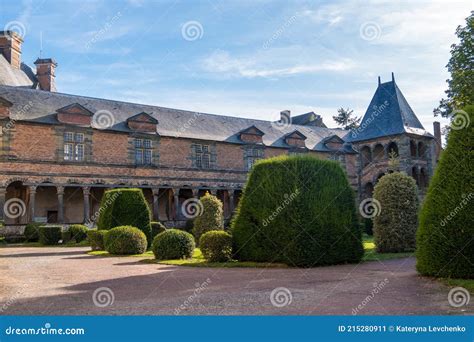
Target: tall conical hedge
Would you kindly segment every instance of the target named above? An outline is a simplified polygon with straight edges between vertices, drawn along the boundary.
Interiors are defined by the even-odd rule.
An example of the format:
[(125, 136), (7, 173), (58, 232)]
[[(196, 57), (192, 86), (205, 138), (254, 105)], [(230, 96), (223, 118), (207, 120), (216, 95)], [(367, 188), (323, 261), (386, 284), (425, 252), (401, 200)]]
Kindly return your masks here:
[(415, 238), (417, 229), (418, 209), (418, 198), (416, 182), (413, 178), (403, 173), (395, 172), (383, 176), (375, 186), (373, 198), (380, 204), (380, 212), (373, 218), (373, 227), (374, 239), (377, 251), (381, 253), (400, 252), (407, 252), (415, 250)]
[(359, 261), (363, 254), (360, 229), (358, 227), (354, 194), (340, 165), (334, 161), (320, 160), (311, 156), (295, 156), (293, 157), (278, 157), (260, 161), (253, 168), (250, 174), (232, 224), (235, 257), (242, 260), (278, 262), (307, 267)]
[(139, 229), (146, 235), (149, 246), (151, 243), (151, 211), (141, 189), (127, 188), (120, 188), (106, 191), (101, 201), (101, 206), (99, 210), (100, 214), (98, 222), (98, 229), (111, 229), (120, 226), (131, 226)]
[(440, 160), (430, 184), (420, 215), (420, 222), (417, 234), (417, 269), (421, 274), (440, 277), (465, 278), (474, 278), (474, 106), (468, 106), (464, 112), (456, 113), (448, 136), (447, 147), (442, 153)]

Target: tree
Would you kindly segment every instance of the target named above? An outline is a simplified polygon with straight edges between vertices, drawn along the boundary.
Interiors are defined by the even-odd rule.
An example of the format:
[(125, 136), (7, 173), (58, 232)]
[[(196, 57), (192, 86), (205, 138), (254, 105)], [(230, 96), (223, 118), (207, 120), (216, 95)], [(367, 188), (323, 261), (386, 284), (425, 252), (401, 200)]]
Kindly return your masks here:
[(341, 107), (337, 110), (338, 114), (337, 116), (333, 116), (333, 118), (339, 126), (343, 126), (344, 129), (349, 130), (358, 128), (359, 124), (361, 120), (361, 117), (354, 117), (353, 114), (353, 110), (349, 109), (350, 108), (345, 109)]
[(210, 194), (207, 191), (204, 196), (200, 198), (201, 213), (196, 217), (194, 221), (193, 234), (197, 242), (199, 242), (201, 235), (209, 231), (216, 230), (224, 230), (223, 206), (221, 201), (217, 197)]
[(463, 128), (452, 125), (448, 138), (446, 149), (442, 152), (439, 163), (431, 180), (428, 191), (421, 210), (417, 235), (417, 270), (424, 275), (455, 278), (474, 278), (474, 181), (472, 174), (474, 167), (474, 106), (468, 106), (464, 110), (469, 116)]
[(448, 90), (445, 91), (447, 98), (440, 101), (440, 105), (434, 109), (434, 116), (440, 116), (447, 117), (454, 111), (474, 103), (474, 10), (470, 16), (466, 18), (466, 26), (459, 26), (456, 30), (456, 34), (459, 39), (459, 43), (451, 45), (451, 57), (446, 67), (451, 74), (451, 78), (447, 80), (448, 86)]

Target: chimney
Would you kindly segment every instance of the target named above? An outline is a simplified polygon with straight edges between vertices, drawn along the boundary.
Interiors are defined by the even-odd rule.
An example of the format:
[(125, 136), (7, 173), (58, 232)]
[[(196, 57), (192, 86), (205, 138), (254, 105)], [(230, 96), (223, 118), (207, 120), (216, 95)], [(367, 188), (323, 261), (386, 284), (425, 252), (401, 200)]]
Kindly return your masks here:
[(55, 79), (55, 69), (57, 64), (54, 60), (50, 58), (42, 59), (38, 58), (34, 63), (37, 69), (36, 76), (38, 80), (40, 89), (45, 91), (56, 92)]
[(291, 122), (291, 114), (290, 110), (285, 110), (280, 112), (280, 122), (290, 124)]
[(14, 31), (0, 31), (0, 52), (10, 64), (13, 68), (20, 69), (21, 65), (21, 46), (23, 42), (22, 38), (19, 34)]
[(436, 121), (434, 121), (433, 124), (433, 128), (435, 140), (435, 150), (436, 162), (439, 158), (439, 157), (442, 147), (441, 137), (441, 133), (440, 122)]

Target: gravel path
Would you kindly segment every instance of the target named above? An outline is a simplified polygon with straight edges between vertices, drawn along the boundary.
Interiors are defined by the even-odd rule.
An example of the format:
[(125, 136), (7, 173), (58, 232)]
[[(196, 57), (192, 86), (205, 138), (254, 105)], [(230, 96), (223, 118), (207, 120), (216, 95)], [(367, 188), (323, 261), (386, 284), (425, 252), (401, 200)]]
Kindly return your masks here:
[(463, 310), (450, 307), (447, 300), (448, 289), (435, 280), (421, 277), (416, 274), (414, 257), (380, 262), (368, 262), (357, 265), (345, 265), (305, 269), (197, 268), (160, 265), (140, 262), (140, 258), (106, 257), (96, 257), (85, 254), (88, 248), (63, 248), (59, 247), (43, 248), (9, 247), (0, 249), (0, 314), (9, 315), (159, 315), (163, 314), (236, 315), (337, 315), (349, 315), (355, 313), (362, 315), (451, 314), (474, 314), (473, 304)]

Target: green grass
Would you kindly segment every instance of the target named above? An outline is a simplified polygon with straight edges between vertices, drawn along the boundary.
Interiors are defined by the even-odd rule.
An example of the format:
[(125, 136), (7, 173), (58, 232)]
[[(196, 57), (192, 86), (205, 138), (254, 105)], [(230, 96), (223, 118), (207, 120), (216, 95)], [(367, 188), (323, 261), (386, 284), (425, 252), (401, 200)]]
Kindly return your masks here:
[(462, 287), (468, 290), (469, 292), (474, 294), (474, 279), (457, 279), (441, 278), (440, 280), (445, 284), (448, 286), (453, 287)]
[(365, 252), (364, 256), (362, 260), (365, 261), (383, 261), (393, 259), (403, 258), (407, 257), (414, 256), (414, 252), (398, 253), (378, 253), (376, 252), (374, 240), (372, 236), (364, 235), (363, 239), (363, 243)]
[(105, 251), (90, 251), (86, 253), (93, 256), (112, 257), (154, 257), (152, 251), (148, 251), (144, 253), (140, 254), (128, 255), (118, 255), (110, 254), (109, 252)]
[(90, 245), (87, 240), (83, 241), (79, 243), (73, 242), (68, 242), (63, 244), (51, 245), (42, 245), (41, 243), (37, 242), (31, 242), (15, 243), (5, 244), (6, 247), (10, 246), (15, 247), (85, 247), (90, 246)]

